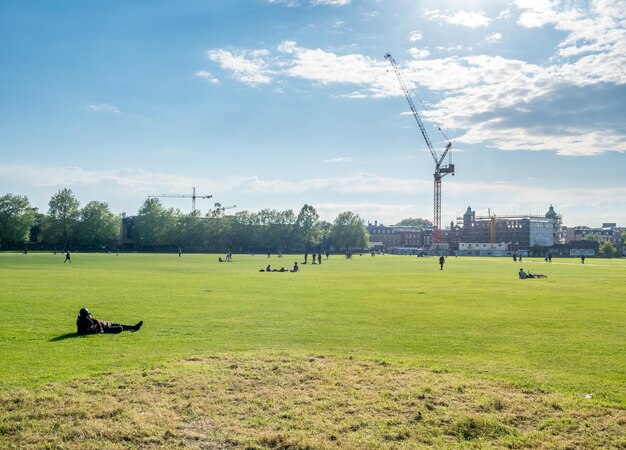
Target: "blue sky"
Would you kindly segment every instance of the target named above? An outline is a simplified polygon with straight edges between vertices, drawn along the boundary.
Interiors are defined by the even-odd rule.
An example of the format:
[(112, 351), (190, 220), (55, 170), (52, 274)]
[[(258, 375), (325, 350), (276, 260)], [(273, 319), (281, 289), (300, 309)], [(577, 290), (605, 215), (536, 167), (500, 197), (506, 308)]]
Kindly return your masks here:
[[(0, 15), (0, 193), (24, 194), (44, 213), (51, 195), (67, 186), (83, 204), (93, 200), (107, 201), (115, 213), (135, 214), (148, 194), (190, 194), (192, 187), (215, 198), (197, 201), (203, 211), (215, 201), (247, 210), (300, 208), (305, 202), (314, 205), (323, 218), (332, 222), (338, 212), (351, 210), (367, 220), (392, 223), (409, 216), (432, 219), (433, 162), (384, 53), (389, 52), (428, 109), (423, 121), (440, 124), (452, 142), (456, 176), (443, 178), (442, 224), (446, 225), (469, 206), (484, 215), (488, 208), (497, 215), (544, 214), (552, 203), (567, 225), (598, 226), (607, 221), (626, 226), (626, 1), (474, 0), (252, 0), (108, 1), (2, 1)], [(442, 136), (429, 124), (429, 134), (438, 150), (446, 145)], [(189, 200), (163, 199), (164, 205), (190, 210)]]

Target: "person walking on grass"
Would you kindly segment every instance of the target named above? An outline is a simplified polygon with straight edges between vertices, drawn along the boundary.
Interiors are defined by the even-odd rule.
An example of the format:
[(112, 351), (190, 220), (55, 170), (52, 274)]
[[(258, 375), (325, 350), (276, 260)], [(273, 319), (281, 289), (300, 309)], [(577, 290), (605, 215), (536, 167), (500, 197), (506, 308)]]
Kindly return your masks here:
[(71, 264), (71, 258), (69, 250), (67, 251), (66, 252), (65, 257), (64, 264), (69, 261)]
[(82, 335), (103, 333), (112, 334), (117, 334), (123, 331), (130, 331), (134, 332), (139, 331), (143, 324), (143, 320), (134, 325), (124, 325), (116, 323), (101, 321), (92, 317), (91, 314), (87, 308), (82, 308), (79, 312), (76, 322), (77, 328), (77, 334)]
[(444, 266), (445, 260), (445, 259), (443, 255), (442, 254), (439, 258), (440, 271), (441, 269), (442, 271)]

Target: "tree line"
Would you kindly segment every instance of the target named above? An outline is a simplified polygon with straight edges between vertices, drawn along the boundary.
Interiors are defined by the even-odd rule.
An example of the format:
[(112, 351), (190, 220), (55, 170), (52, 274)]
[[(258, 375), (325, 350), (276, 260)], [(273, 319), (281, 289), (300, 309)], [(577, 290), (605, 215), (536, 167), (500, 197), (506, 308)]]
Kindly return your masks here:
[(26, 196), (7, 194), (0, 198), (0, 249), (21, 249), (27, 246), (44, 249), (116, 250), (120, 245), (120, 234), (124, 226), (127, 240), (134, 250), (149, 251), (165, 251), (179, 248), (193, 252), (225, 252), (229, 250), (240, 252), (274, 252), (317, 251), (359, 249), (367, 247), (369, 238), (363, 218), (349, 211), (340, 213), (332, 223), (321, 220), (314, 206), (305, 204), (297, 214), (292, 210), (264, 209), (258, 212), (242, 211), (231, 215), (218, 203), (203, 216), (198, 212), (186, 213), (174, 208), (165, 208), (158, 198), (147, 198), (139, 209), (136, 216), (130, 217), (113, 213), (106, 202), (92, 201), (82, 206), (70, 189), (61, 189), (50, 198), (48, 212), (44, 215), (31, 206)]

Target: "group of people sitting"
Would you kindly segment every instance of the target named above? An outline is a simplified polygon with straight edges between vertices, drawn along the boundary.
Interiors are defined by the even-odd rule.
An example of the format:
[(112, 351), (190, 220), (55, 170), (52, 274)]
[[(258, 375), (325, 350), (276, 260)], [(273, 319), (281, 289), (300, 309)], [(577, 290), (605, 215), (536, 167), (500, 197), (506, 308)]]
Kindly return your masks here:
[(265, 269), (260, 269), (259, 272), (297, 272), (299, 271), (299, 267), (297, 262), (294, 262), (294, 264), (293, 268), (288, 270), (283, 267), (279, 269), (272, 269), (270, 264), (269, 263)]

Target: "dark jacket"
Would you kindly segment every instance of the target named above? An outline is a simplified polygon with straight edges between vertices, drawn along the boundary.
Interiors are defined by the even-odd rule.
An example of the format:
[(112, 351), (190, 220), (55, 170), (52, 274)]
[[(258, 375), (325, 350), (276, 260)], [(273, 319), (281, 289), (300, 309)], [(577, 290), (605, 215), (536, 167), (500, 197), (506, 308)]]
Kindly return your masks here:
[(103, 328), (101, 322), (91, 316), (84, 317), (79, 315), (76, 322), (77, 328), (77, 334), (94, 334), (102, 332)]

